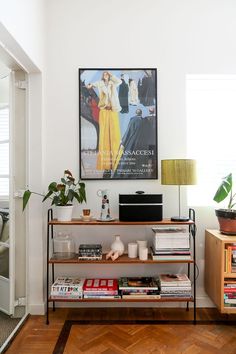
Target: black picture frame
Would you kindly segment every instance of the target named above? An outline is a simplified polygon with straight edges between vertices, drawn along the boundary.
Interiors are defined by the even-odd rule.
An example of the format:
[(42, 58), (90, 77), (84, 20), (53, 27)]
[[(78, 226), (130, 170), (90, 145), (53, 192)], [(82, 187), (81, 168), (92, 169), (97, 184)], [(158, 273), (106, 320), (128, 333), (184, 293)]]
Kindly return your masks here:
[(79, 78), (79, 142), (80, 180), (123, 180), (154, 179), (158, 178), (157, 117), (157, 68), (79, 68), (78, 72)]

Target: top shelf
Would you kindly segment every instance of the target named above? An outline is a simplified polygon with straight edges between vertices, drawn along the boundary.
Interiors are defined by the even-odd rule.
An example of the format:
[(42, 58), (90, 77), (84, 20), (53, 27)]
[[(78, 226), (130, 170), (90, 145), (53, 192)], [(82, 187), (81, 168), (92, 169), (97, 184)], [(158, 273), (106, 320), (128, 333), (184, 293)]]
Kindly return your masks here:
[(121, 221), (117, 220), (111, 221), (96, 221), (98, 220), (84, 221), (76, 218), (71, 221), (62, 222), (55, 219), (53, 219), (47, 224), (52, 225), (94, 225), (99, 226), (108, 225), (112, 226), (127, 225), (193, 225), (194, 221), (191, 220), (183, 222), (173, 221), (169, 219), (164, 219), (160, 221)]

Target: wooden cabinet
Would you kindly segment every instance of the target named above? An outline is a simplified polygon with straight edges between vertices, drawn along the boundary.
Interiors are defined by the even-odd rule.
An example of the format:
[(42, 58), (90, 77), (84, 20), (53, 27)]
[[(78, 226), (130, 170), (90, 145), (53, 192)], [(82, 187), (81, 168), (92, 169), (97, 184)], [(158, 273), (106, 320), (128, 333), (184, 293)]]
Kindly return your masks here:
[[(173, 222), (169, 219), (165, 219), (161, 221), (133, 222), (125, 222), (117, 220), (107, 222), (93, 221), (85, 222), (78, 219), (74, 219), (69, 222), (58, 222), (53, 216), (51, 208), (48, 212), (47, 241), (47, 316), (46, 323), (49, 324), (49, 303), (53, 302), (53, 309), (55, 309), (55, 302), (63, 302), (137, 302), (186, 302), (188, 309), (189, 302), (193, 302), (194, 312), (194, 322), (196, 322), (196, 281), (195, 257), (196, 259), (195, 250), (195, 214), (193, 209), (190, 209), (190, 220), (185, 222)], [(49, 272), (51, 271), (51, 279), (54, 283), (54, 267), (58, 264), (66, 265), (67, 264), (79, 266), (82, 264), (87, 264), (92, 262), (95, 266), (95, 272), (98, 265), (101, 264), (106, 264), (110, 266), (114, 266), (122, 264), (127, 264), (136, 266), (138, 264), (153, 264), (155, 267), (162, 263), (185, 263), (187, 266), (187, 273), (190, 278), (190, 266), (192, 271), (192, 296), (187, 298), (180, 298), (175, 297), (171, 298), (159, 299), (101, 299), (62, 299), (51, 299), (50, 292)], [(138, 259), (139, 258), (133, 259), (128, 258), (127, 254), (123, 255), (114, 261), (106, 260), (105, 255), (103, 256), (102, 260), (78, 260), (78, 255), (71, 259), (56, 259), (51, 256), (49, 250), (49, 245), (50, 239), (53, 239), (54, 233), (54, 227), (57, 226), (63, 227), (64, 225), (77, 227), (84, 226), (108, 227), (121, 226), (119, 225), (130, 227), (133, 225), (138, 225), (143, 226), (148, 225), (152, 226), (159, 225), (168, 226), (184, 225), (189, 227), (189, 237), (192, 238), (191, 246), (192, 256), (190, 260), (153, 260), (151, 256), (149, 255), (147, 260), (143, 261)], [(96, 272), (94, 276), (96, 277)]]
[(230, 307), (225, 306), (224, 299), (224, 287), (228, 282), (235, 281), (236, 285), (236, 273), (233, 273), (227, 270), (227, 262), (232, 261), (227, 259), (226, 251), (231, 244), (236, 244), (236, 236), (227, 236), (222, 234), (217, 230), (206, 230), (205, 235), (205, 289), (207, 293), (211, 299), (215, 304), (221, 313), (236, 313), (236, 303), (234, 306)]

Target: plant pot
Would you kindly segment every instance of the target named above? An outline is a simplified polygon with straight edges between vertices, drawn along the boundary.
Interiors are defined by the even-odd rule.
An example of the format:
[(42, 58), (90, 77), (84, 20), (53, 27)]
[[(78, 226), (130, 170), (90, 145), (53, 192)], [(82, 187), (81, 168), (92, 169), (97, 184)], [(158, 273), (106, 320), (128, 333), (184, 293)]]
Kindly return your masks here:
[(219, 224), (221, 233), (225, 234), (226, 235), (236, 235), (236, 210), (219, 209), (214, 211), (218, 219)]
[(71, 221), (72, 219), (73, 205), (67, 205), (63, 206), (56, 206), (56, 210), (57, 220), (60, 221)]

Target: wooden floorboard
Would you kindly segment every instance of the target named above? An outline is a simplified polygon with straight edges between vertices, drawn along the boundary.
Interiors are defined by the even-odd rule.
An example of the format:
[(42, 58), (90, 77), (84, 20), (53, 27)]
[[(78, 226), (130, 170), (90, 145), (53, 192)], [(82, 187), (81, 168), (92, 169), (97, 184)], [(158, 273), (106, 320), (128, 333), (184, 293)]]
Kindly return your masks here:
[[(155, 309), (147, 308), (109, 308), (103, 309), (99, 308), (89, 309), (58, 309), (54, 312), (50, 310), (50, 325), (45, 325), (45, 316), (30, 316), (23, 327), (6, 352), (8, 354), (52, 354), (60, 333), (66, 320), (71, 321), (79, 321), (84, 320), (97, 321), (96, 324), (71, 325), (68, 340), (63, 354), (121, 354), (125, 353), (138, 354), (196, 354), (219, 354), (223, 353), (236, 354), (236, 315), (220, 315), (216, 309), (197, 309), (197, 325), (192, 325), (193, 314), (191, 308), (188, 312), (182, 308)], [(115, 321), (122, 321), (126, 319), (134, 321), (141, 320), (165, 320), (172, 321), (165, 324), (109, 324)], [(174, 324), (176, 320), (191, 321), (186, 324)], [(109, 321), (104, 324), (100, 321)]]

